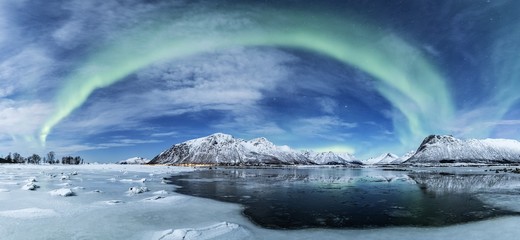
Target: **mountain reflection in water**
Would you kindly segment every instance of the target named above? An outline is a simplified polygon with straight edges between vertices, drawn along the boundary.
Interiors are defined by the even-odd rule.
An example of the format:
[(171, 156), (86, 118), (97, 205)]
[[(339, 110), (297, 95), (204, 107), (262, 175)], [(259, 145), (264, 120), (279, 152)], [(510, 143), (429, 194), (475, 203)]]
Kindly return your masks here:
[(455, 174), (397, 171), (384, 171), (379, 169), (315, 168), (257, 169), (220, 168), (212, 170), (201, 170), (174, 176), (170, 180), (181, 188), (176, 189), (180, 193), (244, 205), (244, 214), (257, 224), (266, 228), (287, 229), (294, 229), (320, 227), (327, 228), (367, 228), (393, 226), (442, 226), (486, 219), (506, 215), (517, 215), (517, 212), (498, 208), (485, 203), (479, 199), (480, 194), (499, 194), (505, 191), (516, 191), (514, 186), (520, 186), (520, 179), (514, 175), (498, 174)]

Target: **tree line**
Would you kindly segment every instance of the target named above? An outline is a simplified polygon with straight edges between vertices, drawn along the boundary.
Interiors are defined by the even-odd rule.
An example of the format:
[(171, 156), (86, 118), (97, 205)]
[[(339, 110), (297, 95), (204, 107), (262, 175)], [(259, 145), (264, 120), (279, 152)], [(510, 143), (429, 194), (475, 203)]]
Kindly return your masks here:
[(73, 156), (65, 156), (61, 158), (61, 161), (56, 157), (55, 152), (52, 151), (48, 153), (43, 158), (37, 154), (32, 154), (31, 156), (25, 157), (22, 156), (18, 153), (10, 153), (4, 158), (0, 158), (0, 163), (17, 163), (38, 164), (74, 164), (72, 165), (84, 164), (84, 159), (79, 156), (71, 157)]

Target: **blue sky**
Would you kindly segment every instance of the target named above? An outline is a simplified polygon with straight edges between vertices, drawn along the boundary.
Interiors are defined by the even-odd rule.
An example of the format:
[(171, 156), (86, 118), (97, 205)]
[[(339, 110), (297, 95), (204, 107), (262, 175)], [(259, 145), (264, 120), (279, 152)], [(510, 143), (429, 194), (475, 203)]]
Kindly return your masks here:
[(33, 1), (0, 2), (0, 156), (12, 152), (43, 154), (52, 150), (62, 154), (82, 155), (89, 161), (112, 162), (134, 156), (152, 157), (175, 143), (221, 131), (242, 138), (266, 137), (276, 144), (301, 149), (348, 151), (363, 159), (386, 152), (402, 154), (417, 147), (427, 134), (449, 134), (463, 138), (505, 138), (520, 139), (520, 94), (520, 61), (517, 56), (520, 51), (520, 21), (515, 10), (520, 4), (514, 0), (480, 1), (334, 1), (178, 1), (109, 0)]

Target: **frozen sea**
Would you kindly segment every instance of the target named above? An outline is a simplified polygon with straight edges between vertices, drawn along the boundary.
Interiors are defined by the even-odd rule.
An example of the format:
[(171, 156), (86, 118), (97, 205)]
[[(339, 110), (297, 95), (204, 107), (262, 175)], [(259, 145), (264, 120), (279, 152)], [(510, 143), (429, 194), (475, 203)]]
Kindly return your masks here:
[[(64, 166), (0, 165), (0, 239), (474, 239), (516, 239), (520, 232), (520, 216), (520, 175), (509, 173), (496, 173), (487, 167), (475, 168), (418, 168), (401, 171), (374, 168), (360, 169), (325, 168), (261, 169), (227, 169), (207, 170), (179, 167), (157, 166), (99, 165)], [(340, 199), (350, 190), (361, 194), (352, 194), (348, 200), (353, 204), (360, 201), (355, 208), (348, 204), (332, 214), (349, 220), (347, 210), (368, 209), (367, 214), (384, 221), (374, 224), (349, 225), (347, 220), (338, 225), (329, 224), (318, 212), (309, 212), (319, 217), (305, 219), (301, 225), (287, 226), (282, 225), (288, 212), (300, 214), (287, 204), (272, 208), (273, 203), (280, 202), (279, 191), (287, 191), (286, 196), (294, 196), (306, 210), (311, 198), (332, 192)], [(258, 214), (263, 207), (257, 207), (256, 216), (247, 210), (263, 202), (272, 214), (265, 223), (259, 222)], [(457, 217), (445, 218), (437, 211), (447, 211), (454, 201), (460, 203), (461, 199), (469, 202), (457, 208)], [(402, 224), (393, 224), (387, 219), (409, 219)], [(413, 225), (412, 218), (432, 219), (432, 224), (425, 220)], [(411, 204), (428, 203), (418, 208), (408, 208)], [(323, 198), (323, 205), (330, 205), (335, 203)], [(378, 198), (379, 192), (372, 189), (388, 190)], [(434, 206), (426, 215), (423, 207)], [(271, 196), (269, 200), (261, 201), (265, 194)], [(388, 211), (387, 206), (395, 206), (395, 211)], [(356, 217), (363, 217), (361, 210)]]

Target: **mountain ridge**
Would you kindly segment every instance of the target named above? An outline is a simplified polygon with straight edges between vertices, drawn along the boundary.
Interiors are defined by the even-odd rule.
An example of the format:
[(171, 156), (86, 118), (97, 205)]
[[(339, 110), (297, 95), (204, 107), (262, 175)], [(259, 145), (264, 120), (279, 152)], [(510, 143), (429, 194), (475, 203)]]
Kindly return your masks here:
[(464, 163), (496, 164), (509, 163), (520, 163), (520, 141), (505, 139), (472, 139), (462, 140), (449, 135), (431, 135), (426, 137), (415, 151), (411, 151), (400, 157), (391, 153), (385, 153), (373, 158), (362, 161), (357, 160), (353, 155), (345, 153), (303, 151), (295, 150), (286, 145), (278, 146), (263, 137), (245, 140), (222, 133), (216, 133), (208, 136), (194, 139), (173, 145), (152, 159), (148, 164), (165, 164), (184, 165), (197, 164), (220, 165), (342, 165), (391, 165)]
[(315, 165), (336, 164), (349, 165), (356, 160), (354, 156), (345, 153), (343, 157), (332, 152), (326, 153), (315, 153), (307, 151), (298, 151), (284, 145), (279, 147), (263, 137), (246, 140), (235, 138), (228, 134), (220, 133), (216, 133), (211, 135), (186, 141), (181, 143), (175, 144), (152, 159), (148, 164), (173, 164), (177, 165), (188, 164), (232, 165)]

